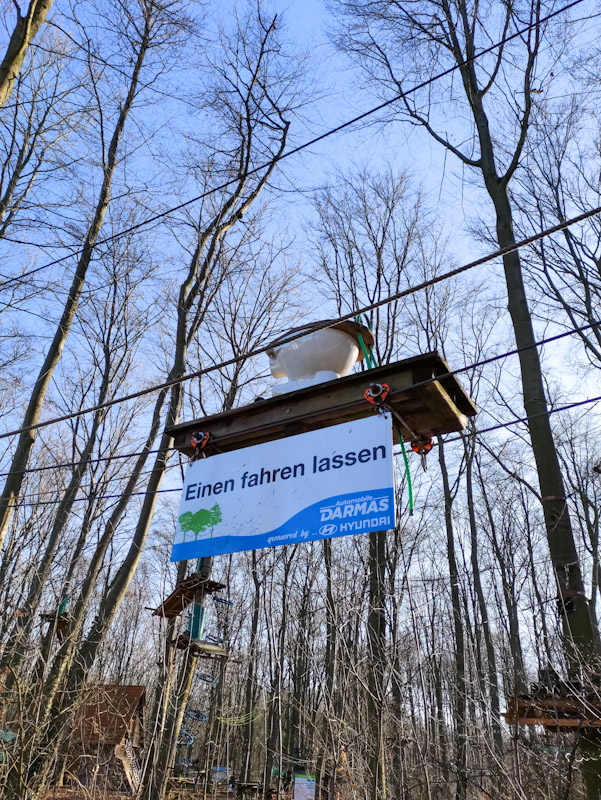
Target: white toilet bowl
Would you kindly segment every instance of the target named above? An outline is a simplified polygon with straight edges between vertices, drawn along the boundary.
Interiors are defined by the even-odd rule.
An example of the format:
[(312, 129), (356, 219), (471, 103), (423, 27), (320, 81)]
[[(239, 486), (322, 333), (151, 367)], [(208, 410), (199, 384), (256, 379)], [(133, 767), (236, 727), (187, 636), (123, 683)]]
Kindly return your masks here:
[(296, 390), (348, 375), (355, 363), (364, 357), (358, 343), (357, 331), (361, 332), (367, 345), (374, 342), (370, 330), (355, 323), (342, 323), (340, 327), (336, 326), (310, 331), (306, 335), (289, 342), (280, 344), (276, 342), (268, 352), (271, 372), (274, 378), (287, 380), (272, 387), (272, 396)]

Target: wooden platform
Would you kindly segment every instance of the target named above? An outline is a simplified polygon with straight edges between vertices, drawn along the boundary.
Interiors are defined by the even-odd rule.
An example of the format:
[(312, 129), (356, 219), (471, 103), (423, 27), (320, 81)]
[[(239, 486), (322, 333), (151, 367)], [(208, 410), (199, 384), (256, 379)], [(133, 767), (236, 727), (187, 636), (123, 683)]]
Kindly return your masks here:
[(63, 642), (74, 620), (73, 616), (66, 614), (57, 614), (56, 612), (40, 613), (40, 618), (44, 621), (55, 625), (55, 632), (58, 640)]
[(175, 784), (170, 789), (167, 795), (168, 800), (238, 800), (235, 791), (226, 788), (209, 785), (206, 792), (200, 788), (196, 789), (184, 786), (178, 786)]
[(297, 391), (265, 399), (222, 413), (180, 424), (167, 429), (174, 438), (174, 446), (181, 452), (191, 456), (194, 452), (190, 439), (195, 432), (210, 433), (211, 438), (203, 451), (208, 455), (236, 449), (370, 416), (375, 410), (364, 398), (364, 392), (372, 383), (386, 383), (391, 387), (387, 402), (407, 423), (408, 428), (402, 431), (407, 442), (413, 438), (413, 432), (424, 438), (464, 430), (468, 418), (476, 414), (475, 406), (457, 379), (451, 375), (449, 365), (436, 352), (407, 359)]
[(548, 729), (558, 731), (567, 731), (579, 728), (596, 728), (601, 727), (601, 698), (598, 694), (560, 696), (549, 693), (537, 693), (533, 696), (522, 695), (517, 698), (512, 707), (507, 710), (504, 715), (508, 724), (536, 725), (541, 725)]
[(103, 787), (96, 789), (84, 788), (86, 789), (67, 787), (57, 787), (46, 788), (41, 794), (42, 800), (83, 800), (84, 797), (87, 800), (131, 800), (131, 794), (127, 794), (119, 792), (112, 792)]
[(227, 585), (203, 578), (196, 573), (184, 580), (183, 580), (163, 602), (158, 608), (153, 611), (153, 616), (159, 616), (168, 619), (172, 619), (178, 616), (194, 599), (196, 591), (201, 587), (206, 594), (210, 594), (221, 591)]
[(190, 639), (189, 635), (186, 631), (178, 637), (174, 643), (176, 648), (181, 649), (188, 649), (201, 658), (211, 658), (215, 657), (228, 658), (229, 656), (228, 652), (219, 645), (203, 640)]

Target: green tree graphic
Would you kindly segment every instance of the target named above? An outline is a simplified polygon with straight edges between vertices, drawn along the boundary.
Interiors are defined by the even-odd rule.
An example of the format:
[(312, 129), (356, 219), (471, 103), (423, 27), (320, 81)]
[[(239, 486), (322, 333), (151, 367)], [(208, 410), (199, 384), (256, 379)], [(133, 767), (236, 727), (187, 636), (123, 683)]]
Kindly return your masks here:
[[(216, 525), (222, 521), (221, 507), (216, 503), (211, 509), (200, 509), (195, 512), (186, 512), (179, 517), (179, 525), (184, 535), (183, 539), (184, 543), (186, 539), (186, 532), (191, 531), (194, 535), (194, 540), (197, 540), (198, 534), (210, 528), (213, 529)], [(209, 538), (212, 538), (212, 530)]]

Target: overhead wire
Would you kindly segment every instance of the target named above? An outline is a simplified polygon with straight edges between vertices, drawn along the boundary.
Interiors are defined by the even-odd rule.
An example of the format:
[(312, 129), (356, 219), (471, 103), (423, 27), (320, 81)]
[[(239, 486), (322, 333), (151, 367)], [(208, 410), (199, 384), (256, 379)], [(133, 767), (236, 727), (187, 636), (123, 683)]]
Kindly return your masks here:
[[(453, 372), (450, 372), (413, 384), (411, 388), (429, 384), (442, 378), (449, 377), (484, 364), (493, 362), (505, 357), (519, 353), (521, 349), (517, 348), (511, 351), (465, 366)], [(122, 493), (116, 493), (104, 495), (86, 496), (75, 498), (72, 502), (80, 502), (92, 499), (96, 500), (113, 499), (125, 496), (137, 496), (167, 493), (181, 492), (182, 486), (174, 488), (157, 490), (150, 492), (144, 490)], [(601, 401), (601, 395), (574, 402), (532, 415), (530, 419), (553, 414), (596, 403)], [(471, 436), (477, 436), (494, 431), (508, 428), (519, 423), (528, 422), (528, 417), (522, 417), (471, 432), (466, 435)], [(31, 502), (19, 502), (7, 505), (7, 508), (13, 508), (43, 505), (56, 505), (62, 501), (58, 500)], [(574, 331), (567, 331), (537, 342), (532, 346), (540, 346), (576, 333), (582, 329), (578, 329)], [(445, 440), (445, 444), (463, 440), (466, 436), (461, 434), (455, 437)], [(590, 328), (601, 325), (601, 321), (585, 327)], [(172, 469), (180, 465), (172, 465)], [(128, 457), (122, 454), (121, 458)], [(118, 479), (123, 479), (120, 475)]]
[[(589, 218), (601, 213), (601, 205), (505, 247), (496, 250), (479, 258), (408, 288), (333, 319), (313, 325), (312, 330), (316, 331), (328, 328), (359, 314), (364, 314), (430, 287), (508, 254)], [(150, 386), (133, 393), (119, 397), (73, 412), (0, 434), (0, 439), (18, 435), (24, 432), (35, 430), (72, 419), (142, 397), (155, 392), (170, 388), (229, 366), (235, 365), (251, 357), (265, 353), (273, 347), (270, 343), (197, 371)], [(306, 335), (306, 329), (302, 329), (294, 334), (280, 340), (278, 344), (287, 344)], [(508, 353), (517, 353), (537, 346), (536, 342)], [(598, 323), (575, 329), (576, 332), (595, 327)], [(470, 368), (465, 368), (438, 377), (447, 377)], [(497, 356), (480, 363), (489, 363), (503, 356)], [(561, 339), (561, 334), (548, 340)], [(431, 383), (431, 379), (417, 385)]]
[[(36, 498), (40, 496), (51, 494), (55, 494), (60, 491), (65, 493), (69, 487), (63, 486), (50, 489), (43, 489), (26, 494), (21, 495), (22, 499)], [(114, 483), (118, 481), (127, 481), (130, 477), (128, 473), (121, 473), (103, 479), (102, 482), (106, 487), (109, 483)], [(83, 484), (76, 489), (80, 491), (88, 489), (100, 488), (100, 486), (93, 484)], [(181, 468), (179, 463), (165, 464), (165, 472)], [(155, 471), (154, 467), (140, 472), (137, 478), (142, 478), (151, 474)], [(74, 462), (71, 466), (78, 466), (78, 462)], [(89, 495), (90, 499), (94, 499), (96, 495)], [(172, 451), (176, 448), (169, 448)]]
[[(182, 486), (173, 488), (155, 490), (151, 492), (145, 491), (123, 492), (104, 495), (92, 495), (75, 498), (72, 502), (82, 502), (88, 500), (94, 500), (117, 499), (125, 496), (129, 497), (167, 493), (182, 492)], [(539, 417), (569, 410), (601, 401), (601, 395), (572, 403), (534, 415), (532, 417)], [(471, 435), (478, 436), (493, 431), (510, 427), (521, 422), (528, 422), (527, 418), (525, 417), (475, 431)], [(58, 500), (27, 502), (19, 502), (5, 506), (9, 508), (28, 507), (59, 504), (63, 500)], [(464, 439), (464, 434), (444, 441), (446, 445)], [(400, 449), (398, 454), (402, 455)]]
[(570, 410), (599, 402), (601, 402), (601, 395), (588, 398), (553, 408), (543, 412), (539, 412), (528, 417), (521, 417), (487, 427), (459, 434), (456, 436), (444, 440), (444, 445), (460, 441), (471, 436), (477, 436), (503, 429), (506, 429), (521, 423), (527, 423), (530, 419), (539, 418), (543, 416), (549, 416), (561, 412)]
[[(131, 458), (142, 455), (146, 452), (148, 455), (155, 454), (159, 452), (168, 452), (177, 449), (173, 447), (161, 448), (137, 451), (129, 453), (105, 456), (89, 459), (88, 463), (91, 464), (120, 459)], [(5, 477), (11, 474), (19, 474), (34, 473), (60, 469), (73, 467), (78, 465), (80, 461), (71, 461), (69, 462), (62, 462), (40, 467), (25, 468), (20, 470), (0, 472), (0, 477)]]
[[(155, 490), (151, 492), (142, 490), (138, 491), (114, 493), (113, 494), (90, 496), (77, 497), (71, 502), (83, 502), (91, 499), (96, 500), (115, 499), (125, 497), (129, 497), (160, 494), (165, 493), (181, 492), (181, 487)], [(35, 502), (30, 502), (11, 504), (7, 504), (4, 508), (12, 508), (51, 505), (55, 505), (63, 501), (58, 499), (56, 500), (50, 500)]]
[[(501, 40), (406, 90), (325, 132), (285, 152), (274, 161), (278, 163), (348, 128), (382, 110), (468, 65), (503, 46), (514, 39), (518, 38), (582, 3), (585, 0), (571, 0), (573, 1), (505, 37)], [(93, 247), (108, 243), (138, 230), (175, 213), (205, 198), (239, 182), (241, 177), (245, 179), (266, 169), (275, 162), (272, 160), (249, 170), (243, 175), (228, 180), (215, 187), (154, 215), (110, 236), (97, 240)], [(75, 256), (80, 255), (85, 251), (85, 246), (78, 250), (9, 279), (0, 284), (0, 289), (64, 262)]]
[[(577, 328), (568, 330), (539, 340), (530, 345), (520, 348), (515, 348), (458, 368), (415, 383), (411, 388), (420, 388), (428, 385), (498, 361), (534, 347), (539, 347), (594, 328), (601, 326), (601, 320)], [(26, 468), (18, 471), (18, 474), (34, 473), (76, 466), (80, 462), (72, 461), (47, 466)], [(129, 453), (93, 458), (89, 463), (97, 463), (110, 460), (136, 457), (141, 455), (146, 451), (142, 450)], [(493, 430), (523, 421), (528, 418), (519, 418), (508, 423), (503, 423), (498, 426), (493, 426), (486, 431)], [(174, 447), (147, 450), (148, 454), (155, 454), (161, 451), (166, 453), (178, 449)], [(0, 434), (0, 439), (22, 432), (20, 430), (10, 433)], [(5, 477), (12, 473), (8, 472), (0, 472), (0, 477)], [(582, 401), (582, 403), (592, 402), (593, 399)], [(286, 341), (294, 341), (293, 337)], [(305, 330), (301, 335), (307, 335)]]
[[(599, 402), (601, 402), (601, 395), (589, 398), (556, 407), (543, 412), (539, 412), (528, 417), (524, 416), (504, 423), (500, 423), (484, 428), (475, 430), (473, 434), (480, 435), (492, 432), (510, 427), (517, 424), (526, 423), (531, 419), (538, 418), (546, 416)], [(445, 444), (454, 442), (466, 437), (460, 435), (456, 437), (445, 440)]]

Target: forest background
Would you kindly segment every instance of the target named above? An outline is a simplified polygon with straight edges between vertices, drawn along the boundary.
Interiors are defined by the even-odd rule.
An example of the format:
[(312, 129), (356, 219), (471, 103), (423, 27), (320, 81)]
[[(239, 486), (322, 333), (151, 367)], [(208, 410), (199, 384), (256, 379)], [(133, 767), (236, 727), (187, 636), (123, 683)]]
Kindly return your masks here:
[[(592, 216), (498, 259), (446, 280), (443, 273), (600, 206), (599, 9), (595, 4), (426, 2), (202, 4), (159, 0), (2, 4), (6, 45), (29, 9), (44, 15), (0, 108), (0, 468), (4, 485), (0, 513), (0, 663), (3, 685), (0, 727), (17, 738), (3, 737), (2, 789), (8, 798), (42, 797), (49, 785), (84, 778), (69, 774), (69, 748), (77, 738), (76, 716), (90, 686), (139, 683), (147, 689), (146, 747), (140, 755), (140, 797), (164, 797), (174, 767), (189, 758), (203, 771), (228, 763), (238, 777), (281, 790), (283, 773), (297, 767), (316, 774), (322, 798), (600, 798), (601, 744), (593, 732), (544, 733), (506, 724), (501, 712), (533, 683), (577, 682), (597, 694), (600, 499), (599, 401), (601, 265), (599, 217)], [(424, 473), (417, 457), (411, 459), (415, 511), (409, 515), (406, 479), (399, 459), (399, 524), (395, 531), (217, 557), (212, 576), (226, 584), (231, 605), (209, 605), (205, 627), (238, 659), (216, 669), (217, 683), (199, 679), (196, 658), (170, 645), (188, 621), (162, 622), (149, 614), (186, 571), (168, 561), (185, 461), (173, 451), (164, 426), (249, 402), (270, 390), (266, 355), (249, 356), (287, 328), (381, 303), (370, 315), (380, 364), (437, 349), (456, 370), (480, 411), (464, 435), (437, 442)], [(380, 110), (284, 159), (283, 155), (379, 104)], [(60, 608), (70, 616), (69, 635), (60, 640), (56, 627)], [(195, 743), (180, 746), (182, 721)], [(202, 710), (207, 720), (185, 718), (186, 709)], [(520, 295), (517, 274), (523, 274), (528, 306)]]

